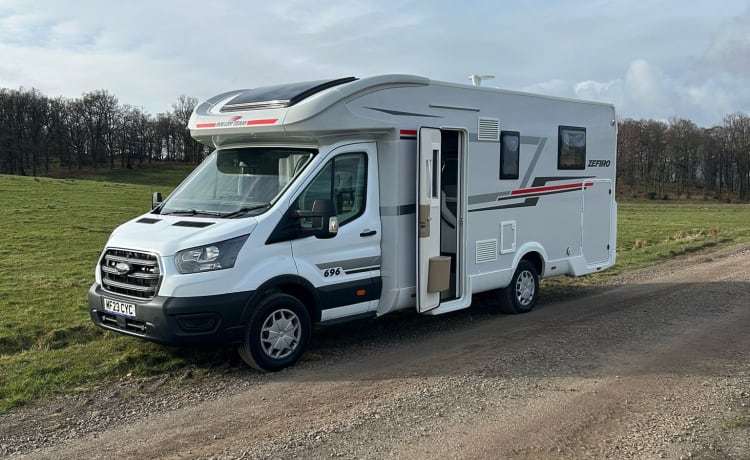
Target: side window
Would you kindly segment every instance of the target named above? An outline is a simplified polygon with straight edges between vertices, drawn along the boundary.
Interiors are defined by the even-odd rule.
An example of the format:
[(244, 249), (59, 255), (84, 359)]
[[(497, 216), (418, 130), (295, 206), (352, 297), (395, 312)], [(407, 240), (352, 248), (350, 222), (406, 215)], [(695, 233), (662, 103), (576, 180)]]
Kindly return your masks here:
[[(343, 225), (361, 215), (365, 211), (366, 198), (367, 156), (363, 153), (351, 153), (337, 156), (330, 161), (300, 196), (297, 201), (297, 209), (307, 211), (311, 210), (315, 199), (331, 199), (336, 206), (339, 225)], [(308, 219), (302, 219), (302, 226), (308, 226), (312, 225)]]
[(502, 131), (500, 137), (500, 168), (499, 179), (519, 179), (520, 139), (520, 133), (516, 131)]
[(558, 153), (558, 169), (577, 170), (581, 170), (585, 169), (586, 163), (586, 129), (581, 127), (559, 126)]

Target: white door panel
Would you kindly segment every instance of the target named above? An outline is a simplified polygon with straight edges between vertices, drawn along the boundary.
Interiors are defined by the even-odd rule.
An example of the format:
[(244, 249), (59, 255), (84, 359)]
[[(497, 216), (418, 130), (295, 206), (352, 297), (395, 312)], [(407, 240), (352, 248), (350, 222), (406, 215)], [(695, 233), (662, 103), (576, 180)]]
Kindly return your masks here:
[(429, 275), (430, 259), (440, 257), (440, 230), (441, 222), (440, 215), (441, 186), (440, 182), (441, 154), (441, 133), (439, 129), (421, 127), (419, 133), (419, 146), (417, 176), (417, 283), (417, 305), (418, 311), (423, 312), (436, 308), (440, 305), (440, 292), (430, 292), (429, 285)]
[(588, 186), (584, 186), (583, 197), (583, 209), (582, 230), (583, 254), (588, 264), (605, 263), (609, 257), (610, 244), (612, 199), (612, 180), (589, 180)]

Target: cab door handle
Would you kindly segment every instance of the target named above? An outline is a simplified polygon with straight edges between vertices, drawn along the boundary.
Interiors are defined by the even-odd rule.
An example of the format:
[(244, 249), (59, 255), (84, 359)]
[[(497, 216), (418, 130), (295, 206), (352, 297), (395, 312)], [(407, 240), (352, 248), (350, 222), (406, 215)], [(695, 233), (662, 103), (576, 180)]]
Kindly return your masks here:
[(378, 232), (375, 230), (364, 229), (360, 234), (361, 237), (366, 237), (375, 235)]

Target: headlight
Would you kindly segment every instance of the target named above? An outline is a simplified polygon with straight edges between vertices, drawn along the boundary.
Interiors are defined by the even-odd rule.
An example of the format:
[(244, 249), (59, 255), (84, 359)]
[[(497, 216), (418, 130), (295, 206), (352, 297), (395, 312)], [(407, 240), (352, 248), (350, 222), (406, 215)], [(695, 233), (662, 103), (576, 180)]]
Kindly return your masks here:
[(182, 250), (176, 253), (175, 260), (178, 272), (184, 274), (225, 269), (232, 268), (235, 264), (237, 256), (244, 243), (249, 235), (243, 236), (208, 245)]

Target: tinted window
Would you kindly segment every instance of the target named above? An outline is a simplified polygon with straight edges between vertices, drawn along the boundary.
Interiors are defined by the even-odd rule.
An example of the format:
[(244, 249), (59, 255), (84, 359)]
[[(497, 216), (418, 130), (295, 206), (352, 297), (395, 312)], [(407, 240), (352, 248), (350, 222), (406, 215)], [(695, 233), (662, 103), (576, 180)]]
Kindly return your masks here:
[(513, 131), (502, 131), (500, 137), (500, 179), (518, 179), (519, 175), (520, 141), (520, 133)]
[(586, 161), (586, 129), (581, 127), (559, 126), (558, 154), (558, 169), (585, 169)]
[[(343, 225), (361, 215), (365, 211), (366, 197), (366, 175), (367, 169), (365, 153), (342, 154), (330, 161), (300, 196), (297, 201), (297, 209), (305, 211), (311, 210), (315, 199), (331, 199), (335, 204), (340, 225)], [(311, 225), (303, 219), (302, 226)]]

